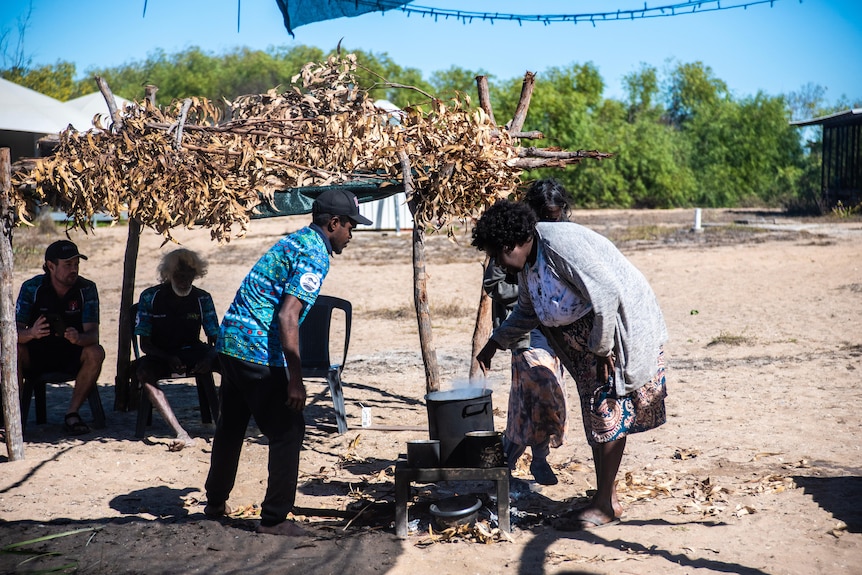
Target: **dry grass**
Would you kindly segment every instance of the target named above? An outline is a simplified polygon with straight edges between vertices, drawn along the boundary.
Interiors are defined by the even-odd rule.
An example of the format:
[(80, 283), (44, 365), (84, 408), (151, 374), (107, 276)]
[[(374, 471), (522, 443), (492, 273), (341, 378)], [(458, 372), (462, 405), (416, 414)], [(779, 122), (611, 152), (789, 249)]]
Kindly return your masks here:
[[(368, 310), (362, 312), (361, 314), (364, 320), (376, 319), (389, 320), (393, 321), (406, 320), (414, 321), (416, 317), (415, 309), (412, 305), (408, 304), (401, 305), (403, 306)], [(431, 312), (431, 316), (433, 320), (471, 317), (476, 314), (476, 309), (471, 309), (456, 302), (449, 302), (435, 306), (432, 305)]]
[(707, 345), (707, 347), (715, 345), (722, 345), (737, 346), (750, 344), (754, 343), (755, 338), (747, 336), (743, 334), (733, 334), (722, 330), (719, 335), (710, 341)]

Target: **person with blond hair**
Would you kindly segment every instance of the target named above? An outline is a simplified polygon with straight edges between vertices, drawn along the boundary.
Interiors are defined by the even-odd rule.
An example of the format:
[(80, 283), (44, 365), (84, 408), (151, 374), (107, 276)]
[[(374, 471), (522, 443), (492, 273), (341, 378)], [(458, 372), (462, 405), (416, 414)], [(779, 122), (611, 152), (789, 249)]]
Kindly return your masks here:
[[(154, 406), (175, 433), (176, 438), (169, 446), (170, 451), (177, 451), (194, 444), (194, 440), (180, 424), (164, 394), (157, 384), (159, 380), (173, 375), (188, 376), (212, 371), (219, 322), (211, 294), (193, 285), (193, 281), (207, 274), (207, 263), (191, 250), (178, 249), (164, 255), (158, 267), (159, 284), (141, 292), (136, 320), (135, 335), (140, 337), (140, 346), (145, 355), (138, 360), (136, 370), (138, 381)], [(207, 338), (206, 344), (199, 339), (202, 327)]]

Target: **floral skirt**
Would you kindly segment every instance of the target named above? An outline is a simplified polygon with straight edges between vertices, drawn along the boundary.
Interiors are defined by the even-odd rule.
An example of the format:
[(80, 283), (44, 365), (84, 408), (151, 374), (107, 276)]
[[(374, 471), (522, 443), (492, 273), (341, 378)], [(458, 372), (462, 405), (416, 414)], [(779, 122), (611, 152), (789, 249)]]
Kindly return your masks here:
[(564, 441), (567, 413), (566, 390), (560, 361), (552, 351), (539, 347), (534, 347), (512, 352), (512, 381), (508, 405), (507, 423), (505, 435), (510, 441), (519, 445), (530, 446), (539, 445), (546, 441), (550, 442), (550, 447), (559, 447)]
[(595, 356), (588, 350), (587, 342), (593, 326), (594, 315), (591, 313), (572, 324), (555, 329), (561, 330), (566, 354), (561, 359), (575, 380), (580, 400), (583, 423), (588, 443), (592, 446), (623, 438), (630, 434), (649, 430), (666, 423), (665, 399), (667, 395), (665, 376), (665, 362), (662, 348), (657, 356), (655, 374), (645, 385), (630, 394), (620, 397), (616, 395), (613, 375), (605, 382), (597, 382)]

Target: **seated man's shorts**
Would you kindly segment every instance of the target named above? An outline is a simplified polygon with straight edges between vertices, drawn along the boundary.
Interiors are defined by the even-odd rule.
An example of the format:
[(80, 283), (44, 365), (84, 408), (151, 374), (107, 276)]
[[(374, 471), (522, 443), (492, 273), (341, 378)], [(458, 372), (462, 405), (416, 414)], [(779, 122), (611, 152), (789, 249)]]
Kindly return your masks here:
[[(186, 365), (187, 372), (182, 374), (177, 374), (180, 376), (193, 376), (195, 374), (188, 371), (193, 369), (199, 362), (205, 359), (211, 354), (213, 359), (212, 367), (217, 367), (217, 362), (214, 355), (212, 346), (201, 342), (195, 345), (182, 348), (174, 353), (182, 362), (185, 367)], [(137, 361), (138, 365), (138, 372), (144, 369), (148, 369), (155, 374), (156, 379), (165, 379), (170, 378), (173, 374), (167, 361), (152, 356), (144, 355)]]
[(77, 374), (80, 368), (81, 362), (82, 347), (71, 343), (64, 338), (54, 336), (28, 342), (27, 346), (30, 357), (30, 366), (25, 375), (33, 376), (45, 373), (59, 372), (69, 374)]

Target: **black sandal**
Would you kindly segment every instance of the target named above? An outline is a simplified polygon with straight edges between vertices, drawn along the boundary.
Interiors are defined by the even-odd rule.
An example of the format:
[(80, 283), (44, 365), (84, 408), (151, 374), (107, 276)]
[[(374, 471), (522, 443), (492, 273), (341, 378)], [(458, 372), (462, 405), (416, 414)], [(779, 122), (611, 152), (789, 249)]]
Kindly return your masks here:
[(89, 426), (85, 423), (77, 412), (72, 412), (65, 415), (64, 429), (68, 434), (76, 436), (91, 432)]

